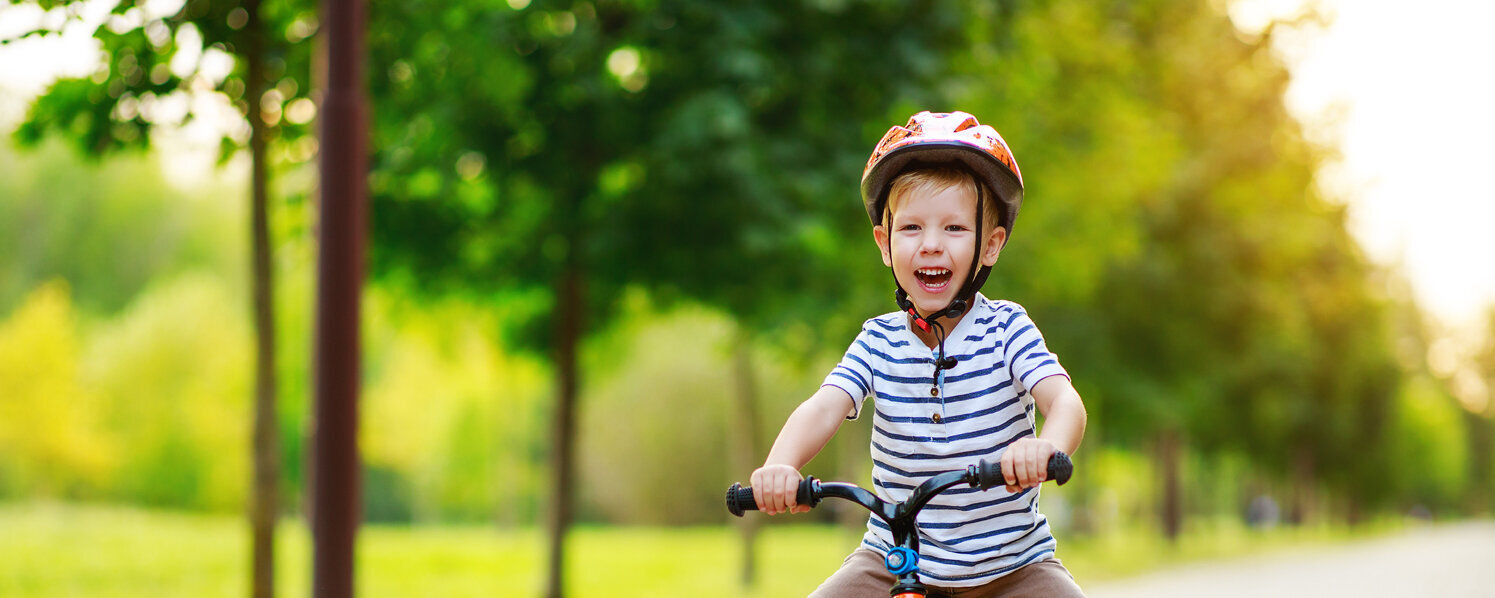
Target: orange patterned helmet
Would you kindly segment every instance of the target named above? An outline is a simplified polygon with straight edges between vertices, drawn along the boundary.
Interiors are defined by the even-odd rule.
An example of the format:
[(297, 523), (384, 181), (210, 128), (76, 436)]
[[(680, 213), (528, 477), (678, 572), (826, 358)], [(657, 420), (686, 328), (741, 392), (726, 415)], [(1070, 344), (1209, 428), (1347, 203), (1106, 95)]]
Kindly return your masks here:
[(959, 164), (970, 170), (995, 193), (1003, 212), (1000, 223), (1010, 234), (1022, 201), (1023, 184), (1020, 170), (1008, 146), (993, 127), (980, 124), (974, 116), (964, 112), (936, 113), (925, 111), (912, 116), (905, 127), (893, 126), (877, 145), (863, 171), (861, 193), (869, 218), (874, 226), (880, 224), (892, 181), (898, 174), (912, 166), (931, 164)]

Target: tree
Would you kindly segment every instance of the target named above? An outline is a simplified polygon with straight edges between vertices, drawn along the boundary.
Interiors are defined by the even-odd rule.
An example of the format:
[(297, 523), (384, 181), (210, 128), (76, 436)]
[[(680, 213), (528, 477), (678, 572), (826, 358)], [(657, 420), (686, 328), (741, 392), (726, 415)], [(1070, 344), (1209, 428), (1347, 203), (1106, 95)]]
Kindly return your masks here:
[(1479, 346), (1475, 350), (1468, 370), (1459, 372), (1453, 383), (1453, 390), (1464, 408), (1463, 416), (1469, 445), (1468, 482), (1466, 502), (1471, 513), (1482, 514), (1490, 512), (1495, 494), (1495, 305), (1485, 309), (1483, 331)]
[[(1219, 9), (1199, 3), (1160, 0), (1145, 2), (1055, 2), (1038, 5), (984, 4), (970, 27), (973, 50), (963, 60), (963, 102), (991, 118), (1013, 146), (1028, 182), (1024, 212), (990, 284), (999, 292), (1027, 302), (1032, 313), (1060, 315), (1045, 327), (1051, 345), (1067, 352), (1095, 424), (1090, 441), (1154, 450), (1162, 483), (1160, 519), (1170, 537), (1180, 530), (1184, 507), (1182, 463), (1189, 448), (1209, 455), (1242, 450), (1273, 472), (1300, 468), (1299, 486), (1313, 487), (1320, 475), (1342, 488), (1367, 478), (1358, 465), (1327, 471), (1313, 465), (1345, 459), (1355, 447), (1380, 447), (1396, 375), (1390, 360), (1385, 308), (1367, 290), (1373, 272), (1345, 230), (1345, 215), (1318, 192), (1313, 174), (1332, 154), (1308, 141), (1282, 101), (1289, 73), (1272, 52), (1273, 28), (1252, 39), (1238, 31)], [(1361, 453), (1369, 470), (1378, 462), (1374, 455)]]
[[(34, 144), (53, 131), (72, 137), (85, 152), (96, 155), (129, 147), (147, 148), (157, 127), (179, 126), (199, 116), (193, 108), (183, 111), (178, 107), (198, 98), (229, 100), (248, 124), (233, 127), (222, 136), (223, 158), (246, 145), (251, 156), (252, 287), (256, 336), (254, 435), (255, 477), (250, 516), (253, 533), (253, 596), (273, 596), (273, 539), (278, 497), (279, 458), (275, 392), (275, 334), (268, 217), (269, 143), (302, 137), (315, 110), (310, 98), (308, 38), (316, 31), (314, 12), (294, 0), (187, 1), (173, 14), (152, 14), (147, 3), (123, 0), (111, 9), (108, 23), (93, 33), (103, 46), (107, 61), (92, 78), (59, 81), (37, 100), (17, 134), (22, 141)], [(80, 5), (60, 0), (38, 0), (38, 6), (79, 18)], [(214, 56), (231, 56), (234, 65), (228, 73), (214, 73), (211, 61)], [(61, 31), (38, 28), (19, 37), (56, 34)]]
[(840, 309), (870, 295), (847, 291), (877, 277), (880, 296), (887, 274), (865, 257), (871, 244), (855, 187), (870, 147), (890, 124), (900, 124), (912, 110), (892, 107), (897, 99), (938, 97), (937, 88), (918, 96), (913, 92), (942, 70), (937, 52), (957, 29), (956, 11), (945, 4), (882, 2), (801, 6), (700, 2), (578, 2), (525, 6), (519, 10), (416, 2), (376, 7), (371, 43), (375, 64), (390, 65), (370, 83), (379, 113), (375, 115), (374, 272), (387, 280), (420, 281), (425, 291), (477, 293), (516, 304), (523, 324), (510, 332), (554, 357), (556, 381), (549, 596), (559, 595), (564, 533), (572, 517), (572, 433), (578, 384), (577, 341), (608, 322), (621, 287), (641, 285), (665, 301), (687, 298), (722, 307), (752, 324), (870, 311)]

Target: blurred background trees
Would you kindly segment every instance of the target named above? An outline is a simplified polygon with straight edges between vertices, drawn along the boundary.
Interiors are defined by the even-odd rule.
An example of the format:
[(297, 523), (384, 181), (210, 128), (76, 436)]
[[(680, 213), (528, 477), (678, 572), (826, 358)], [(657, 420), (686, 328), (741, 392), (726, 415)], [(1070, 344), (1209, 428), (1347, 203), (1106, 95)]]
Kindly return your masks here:
[[(276, 394), (276, 338), (269, 230), (270, 143), (289, 144), (304, 136), (316, 110), (311, 98), (309, 39), (316, 30), (314, 8), (295, 2), (215, 2), (192, 0), (170, 10), (155, 4), (123, 0), (113, 5), (104, 24), (92, 32), (108, 58), (91, 77), (59, 81), (32, 105), (27, 121), (17, 130), (17, 138), (32, 145), (54, 131), (74, 141), (84, 152), (95, 155), (124, 148), (148, 148), (158, 128), (182, 128), (194, 120), (235, 115), (226, 122), (218, 122), (221, 160), (241, 148), (249, 151), (250, 171), (251, 289), (254, 338), (253, 462), (255, 483), (251, 503), (254, 555), (253, 596), (263, 598), (273, 595), (274, 533), (279, 503), (280, 450)], [(62, 33), (89, 9), (80, 2), (41, 0), (37, 5), (69, 17), (53, 28), (45, 25), (21, 33), (21, 37)], [(223, 110), (225, 99), (233, 108)]]
[[(1314, 182), (1335, 149), (1312, 144), (1282, 104), (1289, 74), (1270, 48), (1275, 30), (1242, 35), (1213, 4), (1192, 2), (816, 2), (745, 6), (728, 2), (509, 2), (378, 3), (369, 23), (373, 215), (363, 418), (367, 518), (391, 523), (482, 522), (518, 528), (550, 522), (557, 539), (568, 521), (670, 525), (721, 523), (720, 490), (750, 472), (790, 409), (818, 385), (865, 318), (892, 310), (890, 280), (875, 254), (856, 188), (869, 149), (886, 129), (921, 109), (970, 111), (997, 128), (1014, 148), (1028, 184), (1026, 207), (986, 292), (1027, 305), (1086, 397), (1092, 421), (1066, 523), (1073, 533), (1106, 533), (1125, 519), (1147, 519), (1170, 537), (1193, 521), (1240, 514), (1262, 496), (1280, 503), (1288, 521), (1361, 520), (1417, 508), (1439, 515), (1490, 511), (1494, 330), (1475, 356), (1449, 354), (1395, 272), (1369, 262), (1347, 230), (1344, 204)], [(181, 187), (163, 180), (156, 153), (95, 154), (110, 148), (148, 148), (153, 132), (182, 125), (169, 106), (187, 92), (227, 107), (225, 159), (263, 133), (267, 146), (248, 179), (277, 201), (264, 203), (264, 267), (284, 284), (265, 292), (286, 335), (274, 336), (283, 512), (300, 504), (307, 395), (314, 183), (303, 165), (313, 154), (315, 8), (287, 1), (259, 4), (267, 59), (259, 88), (248, 63), (249, 4), (191, 2), (149, 20), (128, 2), (98, 34), (110, 59), (92, 79), (59, 81), (36, 103), (17, 133), (32, 149), (0, 153), (0, 497), (121, 501), (175, 508), (234, 511), (248, 504), (252, 339), (248, 186)], [(855, 421), (809, 469), (824, 478), (863, 479), (867, 426)], [(208, 73), (176, 64), (211, 65), (221, 53), (232, 67)]]
[[(744, 331), (844, 313), (846, 247), (863, 247), (866, 227), (832, 215), (857, 213), (838, 188), (857, 177), (866, 122), (883, 122), (890, 104), (938, 84), (938, 57), (958, 40), (958, 13), (935, 3), (773, 8), (732, 3), (675, 2), (658, 4), (582, 3), (560, 10), (484, 11), (465, 5), (410, 3), (375, 13), (372, 62), (391, 66), (373, 76), (377, 169), (373, 179), (376, 271), (425, 292), (523, 296), (533, 312), (513, 321), (518, 342), (544, 349), (555, 369), (551, 510), (552, 560), (558, 564), (572, 511), (575, 422), (581, 374), (577, 344), (589, 331), (608, 328), (625, 289), (645, 290), (664, 301), (689, 300), (736, 315)], [(847, 34), (817, 35), (835, 25)], [(798, 293), (769, 293), (787, 284)]]

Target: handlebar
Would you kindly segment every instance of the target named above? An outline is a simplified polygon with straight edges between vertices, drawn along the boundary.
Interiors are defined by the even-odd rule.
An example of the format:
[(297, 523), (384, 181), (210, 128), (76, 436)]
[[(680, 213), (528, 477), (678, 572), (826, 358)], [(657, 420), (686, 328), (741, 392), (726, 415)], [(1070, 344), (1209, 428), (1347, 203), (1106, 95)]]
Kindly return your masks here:
[[(851, 484), (822, 482), (813, 477), (803, 479), (796, 493), (796, 504), (814, 507), (825, 497), (843, 498), (860, 504), (889, 521), (907, 512), (915, 512), (941, 491), (965, 482), (984, 491), (994, 487), (1007, 485), (999, 464), (983, 460), (966, 468), (937, 475), (918, 486), (907, 501), (901, 505), (890, 505), (866, 490)], [(727, 491), (726, 500), (728, 511), (735, 516), (741, 517), (745, 511), (758, 509), (751, 487), (743, 487), (735, 482)], [(1073, 463), (1067, 454), (1057, 450), (1049, 459), (1047, 478), (1063, 486), (1073, 474)]]

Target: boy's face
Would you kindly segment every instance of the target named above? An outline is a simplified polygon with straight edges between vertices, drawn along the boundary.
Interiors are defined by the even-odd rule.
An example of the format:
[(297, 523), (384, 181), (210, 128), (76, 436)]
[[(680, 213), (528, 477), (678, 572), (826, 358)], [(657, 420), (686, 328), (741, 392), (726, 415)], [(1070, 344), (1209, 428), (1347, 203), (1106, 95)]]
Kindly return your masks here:
[[(931, 193), (912, 192), (893, 207), (891, 224), (874, 226), (874, 236), (881, 251), (884, 263), (892, 268), (896, 278), (921, 314), (929, 314), (944, 308), (954, 299), (964, 282), (973, 277), (972, 262), (977, 237), (975, 193), (964, 185), (956, 185)], [(995, 265), (1006, 236), (1006, 230), (1000, 226), (987, 231), (980, 264), (987, 266)]]

